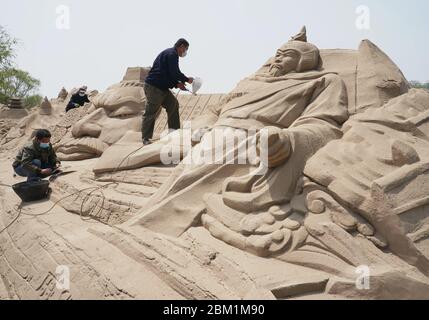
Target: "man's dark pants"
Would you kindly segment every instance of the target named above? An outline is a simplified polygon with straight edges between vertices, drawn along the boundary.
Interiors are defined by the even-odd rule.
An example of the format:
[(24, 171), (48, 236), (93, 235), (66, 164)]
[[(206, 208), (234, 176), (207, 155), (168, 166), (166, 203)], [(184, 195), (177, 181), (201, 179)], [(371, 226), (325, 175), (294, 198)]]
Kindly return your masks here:
[(168, 116), (168, 123), (169, 129), (177, 130), (180, 129), (179, 102), (170, 90), (162, 90), (158, 88), (147, 83), (146, 82), (144, 88), (146, 99), (146, 105), (145, 112), (143, 116), (142, 133), (142, 139), (152, 139), (154, 131), (155, 125), (155, 121), (158, 113), (161, 106), (166, 109)]
[[(27, 181), (31, 181), (40, 178), (40, 175), (34, 172), (32, 172), (26, 169), (21, 165), (14, 169), (14, 170), (16, 174), (23, 177), (27, 177)], [(38, 159), (34, 159), (31, 164), (41, 169), (54, 169), (54, 168), (45, 163), (42, 163), (42, 161)]]

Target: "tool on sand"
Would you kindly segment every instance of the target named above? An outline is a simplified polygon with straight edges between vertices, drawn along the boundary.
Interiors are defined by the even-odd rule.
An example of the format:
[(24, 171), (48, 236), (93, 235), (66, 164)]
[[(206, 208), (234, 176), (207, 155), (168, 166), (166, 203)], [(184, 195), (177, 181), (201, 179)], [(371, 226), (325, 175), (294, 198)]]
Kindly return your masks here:
[(49, 177), (49, 181), (52, 182), (53, 182), (59, 178), (59, 177), (71, 174), (77, 172), (75, 171), (69, 171), (55, 170), (52, 175)]

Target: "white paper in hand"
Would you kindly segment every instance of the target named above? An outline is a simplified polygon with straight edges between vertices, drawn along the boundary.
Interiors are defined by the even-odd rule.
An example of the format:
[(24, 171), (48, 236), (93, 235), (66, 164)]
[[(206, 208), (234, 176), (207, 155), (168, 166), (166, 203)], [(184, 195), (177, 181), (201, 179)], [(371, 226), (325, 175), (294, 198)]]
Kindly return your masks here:
[(193, 94), (197, 94), (197, 93), (201, 88), (203, 84), (203, 80), (200, 78), (195, 78), (192, 84), (192, 92)]

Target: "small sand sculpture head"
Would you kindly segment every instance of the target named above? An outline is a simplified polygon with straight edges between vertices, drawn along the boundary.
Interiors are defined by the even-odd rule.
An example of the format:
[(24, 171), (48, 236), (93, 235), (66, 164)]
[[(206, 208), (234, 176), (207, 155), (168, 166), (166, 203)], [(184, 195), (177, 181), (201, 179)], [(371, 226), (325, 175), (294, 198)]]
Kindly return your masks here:
[(306, 30), (304, 26), (300, 33), (290, 39), (291, 40), (278, 49), (275, 57), (269, 69), (270, 75), (277, 77), (285, 75), (292, 72), (303, 72), (317, 69), (319, 62), (319, 49), (314, 45), (307, 42)]
[(145, 102), (146, 101), (143, 87), (146, 70), (142, 68), (129, 68), (124, 80), (106, 90), (106, 92), (97, 95), (92, 101), (91, 111), (83, 118), (73, 125), (72, 130), (72, 134), (73, 140), (67, 140), (62, 144), (60, 143), (59, 151), (68, 155), (68, 159), (73, 160), (91, 158), (100, 156), (109, 146), (120, 140), (127, 131), (141, 131), (141, 116), (144, 110)]
[[(91, 156), (100, 156), (106, 147), (115, 143), (129, 130), (138, 131), (141, 126), (141, 116), (144, 105), (144, 95), (143, 88), (137, 85), (133, 86), (117, 88), (110, 90), (103, 94), (97, 96), (94, 102), (94, 110), (74, 125), (72, 129), (72, 136), (77, 139), (76, 143), (83, 143), (87, 147), (94, 146), (94, 154)], [(84, 148), (87, 150), (92, 148)]]

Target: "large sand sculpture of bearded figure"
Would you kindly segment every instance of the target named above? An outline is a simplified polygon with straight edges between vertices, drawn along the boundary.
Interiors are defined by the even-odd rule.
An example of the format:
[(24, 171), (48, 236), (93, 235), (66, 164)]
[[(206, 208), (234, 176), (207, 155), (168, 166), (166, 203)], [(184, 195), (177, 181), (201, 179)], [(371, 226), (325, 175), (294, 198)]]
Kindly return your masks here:
[[(278, 50), (274, 61), (264, 67), (251, 79), (255, 89), (243, 96), (233, 99), (222, 106), (217, 120), (210, 131), (205, 134), (201, 140), (178, 166), (172, 176), (152, 199), (152, 209), (140, 215), (126, 224), (132, 228), (142, 226), (158, 232), (178, 237), (190, 227), (201, 222), (201, 215), (209, 212), (214, 216), (227, 214), (237, 219), (254, 216), (264, 218), (265, 213), (275, 209), (277, 215), (286, 215), (279, 206), (289, 204), (294, 195), (306, 161), (328, 142), (341, 137), (341, 125), (348, 119), (347, 104), (347, 96), (344, 81), (334, 73), (317, 71), (320, 64), (319, 49), (315, 46), (307, 42), (305, 31), (284, 45)], [(268, 131), (267, 162), (268, 170), (262, 174), (255, 174), (255, 166), (251, 164), (243, 165), (227, 163), (228, 154), (223, 154), (222, 164), (216, 163), (208, 164), (198, 158), (207, 152), (207, 146), (211, 146), (210, 152), (216, 150), (216, 141), (213, 132), (223, 132), (226, 138), (233, 132), (237, 137), (241, 131), (249, 143), (259, 136), (262, 129)], [(276, 238), (281, 239), (268, 248), (257, 239), (245, 239), (245, 243), (236, 245), (262, 255), (276, 252), (288, 243), (287, 235), (276, 234)], [(234, 159), (239, 158), (242, 151), (238, 143), (233, 155)], [(210, 225), (210, 216), (203, 215), (203, 223)], [(243, 228), (248, 228), (247, 222), (243, 220)]]
[[(414, 193), (408, 204), (402, 202), (419, 181), (416, 177), (427, 169), (421, 162), (427, 134), (423, 132), (427, 118), (424, 103), (429, 97), (422, 92), (406, 94), (408, 87), (402, 74), (384, 54), (368, 41), (362, 43), (358, 53), (365, 57), (369, 51), (375, 59), (382, 59), (382, 69), (389, 69), (385, 77), (374, 77), (372, 68), (375, 61), (360, 60), (360, 73), (352, 78), (359, 83), (360, 93), (352, 91), (356, 82), (344, 82), (345, 75), (329, 72), (330, 68), (322, 69), (319, 49), (307, 42), (305, 30), (279, 49), (275, 57), (271, 59), (253, 76), (242, 81), (219, 109), (214, 123), (176, 168), (172, 175), (151, 200), (146, 211), (129, 220), (122, 228), (137, 235), (147, 228), (153, 231), (179, 237), (192, 227), (203, 226), (214, 237), (234, 247), (260, 257), (267, 257), (316, 269), (347, 280), (332, 287), (329, 291), (356, 294), (356, 273), (370, 266), (373, 295), (387, 297), (383, 287), (415, 288), (412, 297), (422, 297), (428, 294), (427, 274), (429, 269), (429, 261), (409, 237), (419, 240), (424, 239), (427, 229), (421, 205), (427, 203), (426, 188)], [(267, 158), (253, 164), (239, 165), (226, 159), (238, 160), (245, 149), (236, 144), (232, 153), (225, 152), (218, 163), (204, 163), (203, 158), (206, 153), (216, 151), (219, 131), (223, 133), (225, 140), (232, 135), (245, 137), (247, 147), (267, 133), (267, 145), (258, 144), (259, 154), (266, 152)], [(369, 111), (354, 116), (347, 122), (346, 129), (342, 127), (354, 109), (349, 104), (359, 100), (360, 106)], [(139, 155), (143, 161), (155, 161), (155, 146)], [(356, 165), (372, 162), (376, 167), (363, 170)], [(405, 221), (408, 229), (416, 233), (407, 236), (403, 230), (401, 220)], [(269, 169), (256, 173), (255, 168), (263, 162)], [(404, 105), (409, 105), (408, 114), (397, 114)], [(397, 136), (395, 141), (382, 139), (393, 134)], [(384, 106), (391, 97), (401, 97)], [(348, 55), (341, 51), (343, 60)], [(394, 254), (386, 254), (385, 249)]]

